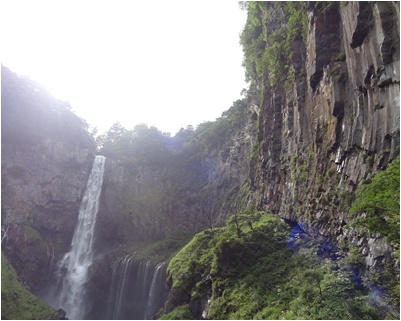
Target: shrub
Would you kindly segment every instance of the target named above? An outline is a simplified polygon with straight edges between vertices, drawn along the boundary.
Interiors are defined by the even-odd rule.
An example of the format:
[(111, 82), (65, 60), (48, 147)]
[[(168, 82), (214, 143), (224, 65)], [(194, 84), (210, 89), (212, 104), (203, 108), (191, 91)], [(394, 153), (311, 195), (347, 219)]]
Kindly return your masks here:
[(351, 225), (362, 229), (369, 232), (378, 232), (384, 236), (399, 249), (399, 233), (400, 225), (399, 221), (400, 191), (400, 161), (399, 157), (390, 163), (386, 170), (377, 172), (370, 183), (360, 186), (356, 193), (356, 199), (350, 210)]

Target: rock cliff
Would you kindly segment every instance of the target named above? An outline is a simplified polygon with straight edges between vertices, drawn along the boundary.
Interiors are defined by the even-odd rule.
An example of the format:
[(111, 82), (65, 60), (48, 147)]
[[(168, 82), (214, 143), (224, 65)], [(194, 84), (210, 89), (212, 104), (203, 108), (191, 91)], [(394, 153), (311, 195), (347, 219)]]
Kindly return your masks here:
[(30, 80), (21, 78), (2, 66), (2, 233), (2, 248), (21, 278), (34, 292), (40, 289), (49, 274), (53, 263), (68, 250), (75, 226), (81, 199), (85, 188), (96, 148), (94, 142), (85, 129), (85, 123), (69, 110), (66, 103), (55, 99), (42, 87)]
[[(221, 224), (231, 214), (245, 207), (247, 199), (249, 164), (249, 151), (255, 139), (254, 121), (244, 102), (238, 101), (238, 110), (241, 115), (239, 126), (235, 128), (227, 126), (226, 130), (231, 130), (233, 135), (223, 134), (228, 137), (220, 142), (212, 144), (206, 140), (203, 146), (199, 137), (193, 137), (193, 142), (184, 147), (176, 148), (179, 137), (163, 137), (160, 132), (155, 134), (161, 139), (163, 148), (151, 158), (144, 158), (140, 150), (127, 158), (118, 153), (114, 154), (103, 151), (108, 157), (106, 164), (105, 175), (98, 218), (97, 245), (98, 252), (105, 252), (105, 249), (115, 249), (123, 245), (127, 246), (139, 241), (154, 241), (179, 233), (194, 233), (205, 228)], [(201, 135), (210, 135), (211, 129), (207, 128)], [(228, 117), (220, 119), (220, 122), (233, 120)]]
[[(258, 152), (251, 161), (250, 175), (253, 199), (261, 209), (267, 209), (287, 220), (299, 223), (307, 229), (329, 237), (338, 245), (343, 244), (360, 246), (365, 256), (368, 267), (373, 268), (376, 263), (393, 264), (395, 258), (389, 246), (375, 232), (361, 237), (354, 229), (343, 229), (350, 221), (348, 211), (354, 197), (354, 192), (399, 155), (400, 104), (399, 99), (399, 2), (310, 2), (299, 12), (307, 17), (304, 33), (291, 42), (293, 54), (282, 58), (285, 65), (287, 58), (288, 68), (281, 81), (274, 82), (272, 72), (267, 71), (262, 79), (254, 77), (252, 81), (259, 89), (260, 100), (255, 99), (259, 116), (258, 139)], [(285, 24), (290, 35), (290, 22), (295, 13), (285, 7), (270, 3), (259, 6), (257, 15), (264, 26), (268, 26), (266, 38), (273, 37)]]

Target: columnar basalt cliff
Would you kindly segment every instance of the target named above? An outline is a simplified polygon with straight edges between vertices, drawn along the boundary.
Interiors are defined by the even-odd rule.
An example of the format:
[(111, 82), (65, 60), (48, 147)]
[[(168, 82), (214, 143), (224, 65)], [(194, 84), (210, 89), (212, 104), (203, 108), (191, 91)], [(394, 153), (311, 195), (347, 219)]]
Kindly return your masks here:
[[(386, 168), (387, 164), (399, 155), (399, 124), (400, 120), (399, 87), (399, 2), (351, 2), (340, 6), (340, 3), (311, 2), (306, 9), (308, 26), (305, 41), (298, 39), (294, 53), (289, 62), (291, 66), (286, 80), (272, 85), (270, 76), (266, 73), (267, 80), (258, 83), (263, 89), (259, 109), (259, 152), (252, 161), (251, 180), (254, 198), (260, 208), (268, 209), (286, 219), (316, 228), (323, 234), (337, 238), (338, 242), (349, 236), (355, 244), (359, 241), (342, 228), (348, 222), (347, 213), (353, 193), (358, 187), (371, 179), (378, 170)], [(271, 2), (260, 9), (269, 17), (266, 23), (278, 30), (282, 25), (282, 17), (268, 13), (277, 10)], [(369, 257), (374, 249), (369, 247), (368, 240), (364, 239), (363, 244)], [(375, 254), (380, 258), (385, 253), (391, 257), (388, 246)]]

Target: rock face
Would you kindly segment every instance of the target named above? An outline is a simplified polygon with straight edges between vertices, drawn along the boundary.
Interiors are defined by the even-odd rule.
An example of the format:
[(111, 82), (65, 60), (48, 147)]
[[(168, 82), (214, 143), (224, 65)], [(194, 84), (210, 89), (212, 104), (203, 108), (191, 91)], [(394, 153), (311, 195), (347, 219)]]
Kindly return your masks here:
[(365, 242), (368, 266), (374, 266), (375, 258), (391, 256), (387, 247), (381, 245), (382, 253), (377, 253), (373, 248), (379, 240), (362, 240), (341, 228), (348, 221), (346, 214), (352, 199), (352, 194), (359, 185), (368, 181), (378, 170), (386, 167), (388, 163), (399, 155), (399, 126), (400, 122), (399, 87), (399, 2), (350, 2), (345, 5), (321, 3), (309, 3), (307, 47), (298, 46), (298, 52), (292, 59), (294, 74), (299, 75), (306, 69), (306, 77), (298, 76), (290, 87), (280, 83), (274, 88), (265, 84), (263, 100), (259, 107), (259, 121), (258, 140), (261, 147), (257, 157), (251, 161), (251, 182), (254, 198), (261, 208), (270, 210), (286, 219), (314, 227), (324, 235), (330, 235), (338, 241)]
[(172, 161), (156, 165), (151, 163), (144, 163), (134, 159), (128, 161), (110, 157), (106, 163), (105, 174), (97, 225), (97, 252), (102, 253), (140, 241), (152, 241), (161, 239), (177, 233), (193, 233), (205, 228), (220, 224), (224, 221), (227, 216), (244, 207), (242, 196), (235, 200), (243, 184), (247, 181), (249, 172), (249, 151), (255, 140), (253, 121), (246, 114), (238, 131), (221, 145), (214, 147), (205, 155), (192, 154), (188, 156), (182, 151), (172, 157)]
[(19, 275), (34, 292), (39, 289), (50, 272), (52, 263), (68, 250), (74, 230), (80, 203), (91, 168), (95, 150), (94, 142), (85, 130), (83, 121), (67, 109), (66, 103), (54, 99), (42, 88), (31, 81), (22, 79), (2, 66), (2, 231), (2, 248)]

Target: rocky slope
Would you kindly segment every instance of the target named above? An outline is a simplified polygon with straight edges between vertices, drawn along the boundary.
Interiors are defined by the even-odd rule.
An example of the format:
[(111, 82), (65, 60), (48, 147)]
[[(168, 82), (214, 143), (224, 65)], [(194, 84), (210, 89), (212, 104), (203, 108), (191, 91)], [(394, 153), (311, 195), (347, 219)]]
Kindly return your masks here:
[(1, 293), (2, 299), (2, 304), (1, 319), (6, 320), (29, 319), (33, 320), (37, 319), (46, 320), (60, 320), (64, 318), (63, 311), (57, 311), (52, 309), (29, 292), (19, 280), (15, 271), (2, 252), (1, 265), (2, 263), (2, 289)]

